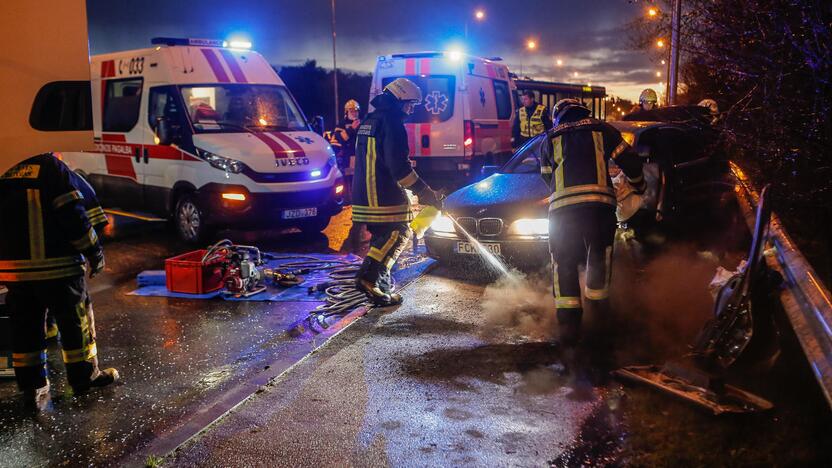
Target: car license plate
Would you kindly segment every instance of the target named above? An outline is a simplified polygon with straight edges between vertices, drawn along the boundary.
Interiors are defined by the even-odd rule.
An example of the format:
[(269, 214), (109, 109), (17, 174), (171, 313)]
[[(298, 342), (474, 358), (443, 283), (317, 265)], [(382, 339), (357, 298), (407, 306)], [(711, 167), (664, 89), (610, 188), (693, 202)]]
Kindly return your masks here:
[[(456, 252), (460, 254), (476, 255), (480, 254), (478, 250), (472, 243), (463, 241), (458, 241), (456, 244)], [(489, 252), (495, 255), (501, 255), (501, 247), (499, 243), (482, 243), (481, 245)]]
[(304, 208), (298, 209), (286, 210), (282, 212), (282, 219), (295, 219), (311, 217), (317, 216), (317, 207), (311, 208)]

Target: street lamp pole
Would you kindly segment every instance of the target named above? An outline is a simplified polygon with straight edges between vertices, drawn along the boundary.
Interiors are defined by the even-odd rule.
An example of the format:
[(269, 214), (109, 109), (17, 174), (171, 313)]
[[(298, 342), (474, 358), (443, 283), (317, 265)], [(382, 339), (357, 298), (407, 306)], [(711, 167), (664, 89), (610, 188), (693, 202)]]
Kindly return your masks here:
[(668, 83), (668, 105), (676, 105), (678, 76), (679, 58), (680, 27), (681, 15), (681, 0), (674, 0), (671, 22), (671, 32), (670, 57)]
[(334, 125), (338, 126), (339, 106), (338, 75), (338, 71), (336, 53), (336, 0), (331, 0), (331, 15), (332, 37), (333, 74), (334, 100)]

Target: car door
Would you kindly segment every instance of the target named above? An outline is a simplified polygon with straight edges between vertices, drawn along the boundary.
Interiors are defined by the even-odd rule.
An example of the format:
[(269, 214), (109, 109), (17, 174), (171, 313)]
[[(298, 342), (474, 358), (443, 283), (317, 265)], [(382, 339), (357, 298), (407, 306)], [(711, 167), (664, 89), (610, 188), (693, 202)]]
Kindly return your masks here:
[[(175, 181), (170, 179), (172, 175), (181, 173), (181, 166), (184, 162), (183, 150), (192, 151), (192, 137), (187, 118), (185, 114), (178, 88), (172, 85), (149, 86), (146, 124), (147, 128), (144, 135), (144, 150), (142, 161), (144, 176), (144, 197), (148, 211), (159, 214), (167, 214), (171, 191)], [(169, 122), (173, 137), (173, 144), (165, 146), (157, 144), (156, 132), (157, 122), (162, 117)]]
[(105, 155), (105, 174), (90, 174), (90, 178), (96, 190), (107, 205), (128, 210), (140, 210), (143, 206), (143, 191), (144, 175), (141, 161), (144, 133), (146, 129), (145, 120), (138, 117), (142, 108), (143, 80), (140, 76), (120, 79), (102, 79), (102, 132), (100, 138), (99, 151)]

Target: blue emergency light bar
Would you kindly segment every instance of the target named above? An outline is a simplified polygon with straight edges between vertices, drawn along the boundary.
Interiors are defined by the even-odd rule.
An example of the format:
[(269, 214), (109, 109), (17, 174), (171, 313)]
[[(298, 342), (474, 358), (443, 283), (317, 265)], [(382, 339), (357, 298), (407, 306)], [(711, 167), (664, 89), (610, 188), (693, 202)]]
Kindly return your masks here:
[(183, 46), (218, 47), (227, 47), (227, 42), (222, 40), (212, 39), (186, 38), (155, 37), (151, 39), (151, 45), (163, 45), (174, 46), (178, 45)]

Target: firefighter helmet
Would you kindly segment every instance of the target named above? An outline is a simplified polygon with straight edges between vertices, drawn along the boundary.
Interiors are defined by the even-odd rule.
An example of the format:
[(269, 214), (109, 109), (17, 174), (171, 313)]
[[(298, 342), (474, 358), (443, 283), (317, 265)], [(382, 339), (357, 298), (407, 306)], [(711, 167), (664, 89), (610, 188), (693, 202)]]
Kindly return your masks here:
[(351, 111), (356, 111), (356, 112), (360, 111), (360, 107), (359, 103), (355, 100), (354, 99), (350, 99), (345, 103), (344, 108), (345, 113)]
[(572, 117), (579, 119), (589, 116), (592, 112), (580, 101), (573, 98), (567, 98), (561, 100), (556, 103), (552, 111), (552, 120), (554, 125), (556, 126), (560, 124), (562, 119), (568, 114), (566, 113), (579, 114)]
[[(639, 104), (643, 109), (648, 110), (658, 106), (658, 96), (656, 92), (652, 89), (649, 88), (642, 91), (639, 97)], [(649, 108), (645, 104), (650, 104)]]
[(422, 91), (417, 85), (407, 78), (397, 78), (384, 87), (384, 91), (391, 94), (400, 101), (405, 102), (411, 102), (415, 104), (421, 102), (422, 98)]
[(708, 108), (711, 114), (715, 115), (719, 113), (718, 105), (716, 101), (712, 99), (704, 99), (698, 103), (698, 106)]

